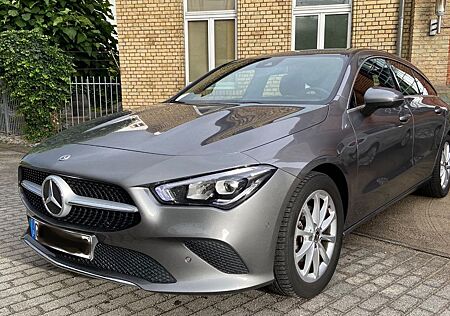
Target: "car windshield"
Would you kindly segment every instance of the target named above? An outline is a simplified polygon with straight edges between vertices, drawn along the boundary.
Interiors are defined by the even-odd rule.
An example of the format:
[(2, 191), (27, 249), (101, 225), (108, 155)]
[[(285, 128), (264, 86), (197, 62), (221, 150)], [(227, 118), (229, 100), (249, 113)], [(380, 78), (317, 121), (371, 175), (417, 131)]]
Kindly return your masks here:
[(297, 56), (284, 56), (259, 59), (249, 59), (239, 60), (228, 64), (218, 69), (202, 79), (176, 98), (175, 101), (182, 103), (231, 104), (254, 103), (269, 104), (306, 103), (317, 104), (328, 100), (332, 95), (343, 71), (345, 59), (342, 55), (299, 55)]

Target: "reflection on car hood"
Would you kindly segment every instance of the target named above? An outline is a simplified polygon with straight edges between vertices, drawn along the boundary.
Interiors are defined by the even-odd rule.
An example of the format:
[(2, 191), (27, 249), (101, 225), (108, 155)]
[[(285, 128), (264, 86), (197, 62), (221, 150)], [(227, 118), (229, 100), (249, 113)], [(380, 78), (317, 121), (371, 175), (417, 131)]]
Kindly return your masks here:
[(240, 152), (263, 145), (274, 140), (287, 136), (312, 126), (324, 120), (327, 114), (328, 107), (313, 105), (304, 106), (266, 105), (215, 106), (178, 104), (161, 104), (138, 109), (135, 113), (130, 111), (112, 115), (82, 124), (74, 128), (67, 130), (48, 140), (36, 148), (35, 152), (63, 146), (72, 143), (167, 155), (198, 155)]

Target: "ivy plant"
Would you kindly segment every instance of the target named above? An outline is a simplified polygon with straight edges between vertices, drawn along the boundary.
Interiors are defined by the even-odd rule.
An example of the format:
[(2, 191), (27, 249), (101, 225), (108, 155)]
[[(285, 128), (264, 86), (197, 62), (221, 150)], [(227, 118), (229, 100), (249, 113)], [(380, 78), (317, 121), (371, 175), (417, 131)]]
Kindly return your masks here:
[(71, 57), (67, 56), (61, 49), (53, 45), (48, 37), (37, 31), (6, 31), (0, 33), (0, 81), (3, 86), (18, 103), (18, 110), (24, 117), (26, 123), (24, 131), (26, 137), (31, 141), (39, 141), (56, 133), (58, 125), (58, 114), (64, 103), (70, 96), (70, 78), (74, 71)]
[(88, 73), (92, 70), (100, 68), (112, 71), (117, 71), (117, 35), (114, 26), (111, 22), (113, 17), (109, 0), (0, 0), (0, 31), (11, 30), (37, 30), (45, 35), (49, 36), (52, 43), (57, 45), (73, 57), (77, 70), (82, 73)]

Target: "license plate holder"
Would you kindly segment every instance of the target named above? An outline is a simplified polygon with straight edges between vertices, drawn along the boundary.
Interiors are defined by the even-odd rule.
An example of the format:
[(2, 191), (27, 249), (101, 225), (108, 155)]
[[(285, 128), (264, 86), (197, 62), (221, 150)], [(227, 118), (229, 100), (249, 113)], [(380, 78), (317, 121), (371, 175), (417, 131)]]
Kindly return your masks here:
[(97, 243), (98, 242), (96, 236), (75, 232), (50, 225), (37, 220), (33, 218), (29, 218), (30, 235), (34, 240), (47, 247), (67, 254), (86, 259), (92, 260), (94, 256), (94, 250)]

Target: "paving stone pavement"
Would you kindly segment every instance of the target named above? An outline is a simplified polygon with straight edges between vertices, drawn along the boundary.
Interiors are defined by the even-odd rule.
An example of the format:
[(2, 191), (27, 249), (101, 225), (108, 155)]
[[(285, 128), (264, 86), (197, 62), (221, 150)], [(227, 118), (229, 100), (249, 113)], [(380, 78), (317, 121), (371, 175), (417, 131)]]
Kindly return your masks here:
[(136, 288), (84, 277), (53, 267), (25, 246), (19, 239), (27, 226), (24, 211), (17, 192), (16, 169), (21, 154), (7, 150), (0, 150), (0, 315), (127, 315), (131, 314), (148, 315), (340, 315), (429, 315), (433, 314), (450, 316), (450, 259), (417, 251), (364, 237), (353, 235), (346, 237), (338, 268), (330, 284), (323, 293), (310, 300), (280, 297), (255, 290), (237, 294), (206, 296), (171, 295), (146, 292)]

